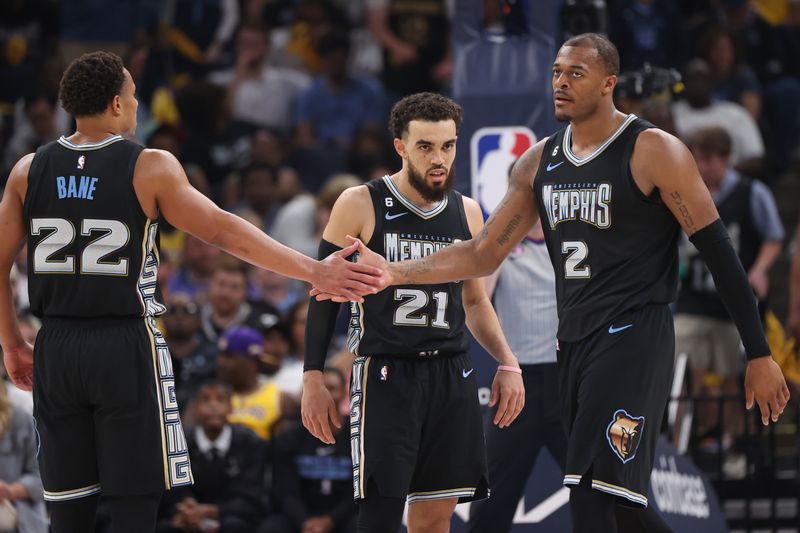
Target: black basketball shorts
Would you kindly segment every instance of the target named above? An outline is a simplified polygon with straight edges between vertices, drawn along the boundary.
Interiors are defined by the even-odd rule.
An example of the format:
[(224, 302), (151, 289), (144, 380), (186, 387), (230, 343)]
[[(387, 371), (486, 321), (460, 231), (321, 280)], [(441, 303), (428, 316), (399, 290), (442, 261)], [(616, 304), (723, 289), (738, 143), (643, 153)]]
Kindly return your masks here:
[(358, 500), (368, 497), (365, 492), (369, 479), (373, 478), (381, 497), (406, 498), (409, 503), (455, 497), (462, 503), (488, 497), (488, 479), (485, 444), (474, 369), (470, 357), (466, 354), (423, 358), (403, 358), (379, 356), (359, 357), (354, 362), (351, 389), (351, 446), (353, 465), (354, 498)]
[(179, 416), (169, 351), (153, 319), (45, 319), (36, 341), (34, 353), (34, 415), (40, 443), (38, 456), (46, 501), (59, 502), (100, 493), (113, 496), (144, 494), (192, 483), (192, 475), (184, 436)]
[(672, 314), (666, 305), (652, 305), (623, 315), (578, 343), (559, 342), (558, 358), (561, 405), (568, 438), (568, 446), (564, 485), (577, 485), (590, 470), (592, 488), (617, 496), (621, 504), (646, 507), (649, 482), (658, 437), (671, 385), (674, 361), (674, 334)]

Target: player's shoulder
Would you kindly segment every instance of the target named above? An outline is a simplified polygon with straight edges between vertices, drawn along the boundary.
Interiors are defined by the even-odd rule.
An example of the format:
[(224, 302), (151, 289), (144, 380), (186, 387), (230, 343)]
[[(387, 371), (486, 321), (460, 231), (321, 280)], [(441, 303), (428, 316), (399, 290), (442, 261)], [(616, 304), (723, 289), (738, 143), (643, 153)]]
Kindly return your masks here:
[(28, 177), (35, 154), (36, 153), (29, 153), (19, 159), (10, 172), (5, 189), (8, 191), (12, 191), (20, 197), (20, 199), (23, 199), (27, 189)]
[(678, 137), (659, 128), (655, 127), (651, 127), (642, 130), (637, 137), (634, 149), (634, 154), (645, 151), (649, 156), (665, 150), (670, 151), (678, 149), (686, 149), (685, 145)]
[(529, 185), (532, 185), (536, 173), (541, 162), (545, 147), (550, 137), (544, 137), (524, 152), (514, 163), (510, 172), (510, 183), (513, 184), (523, 181)]
[(481, 208), (478, 202), (471, 198), (465, 195), (461, 195), (464, 207), (465, 212), (468, 218), (472, 216), (483, 216)]
[(349, 210), (354, 209), (362, 209), (371, 204), (371, 197), (368, 186), (365, 184), (349, 187), (343, 191), (335, 202), (335, 207), (338, 209), (345, 209)]

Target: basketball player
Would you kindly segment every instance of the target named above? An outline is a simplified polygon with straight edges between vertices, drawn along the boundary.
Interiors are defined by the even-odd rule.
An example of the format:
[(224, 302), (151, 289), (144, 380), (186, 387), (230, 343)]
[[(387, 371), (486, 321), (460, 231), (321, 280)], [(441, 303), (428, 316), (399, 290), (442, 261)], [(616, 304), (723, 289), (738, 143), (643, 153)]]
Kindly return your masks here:
[[(352, 306), (348, 349), (357, 355), (353, 368), (350, 433), (352, 446), (354, 494), (359, 504), (358, 533), (392, 533), (399, 529), (406, 500), (409, 504), (408, 522), (410, 533), (447, 533), (455, 503), (482, 499), (488, 495), (485, 447), (473, 364), (467, 352), (465, 325), (500, 364), (493, 383), (491, 403), (499, 405), (493, 423), (506, 428), (518, 415), (524, 404), (524, 390), (518, 362), (508, 345), (480, 278), (466, 281), (392, 288)], [(457, 130), (461, 120), (461, 108), (453, 100), (431, 93), (419, 93), (400, 100), (391, 111), (390, 123), (396, 150), (403, 160), (401, 171), (345, 191), (336, 202), (319, 248), (322, 256), (346, 244), (348, 235), (357, 235), (376, 253), (392, 261), (424, 256), (478, 234), (484, 224), (479, 204), (453, 190)], [(324, 442), (332, 443), (331, 424), (340, 425), (335, 406), (322, 380), (322, 371), (337, 312), (337, 304), (312, 301), (308, 319), (302, 412), (305, 427)]]
[[(681, 227), (702, 255), (743, 341), (748, 359), (745, 381), (747, 408), (758, 402), (763, 424), (776, 421), (789, 399), (789, 390), (765, 340), (753, 293), (726, 231), (688, 149), (678, 139), (633, 116), (617, 112), (611, 100), (619, 69), (618, 50), (603, 35), (583, 34), (569, 39), (558, 52), (552, 71), (556, 118), (570, 125), (526, 151), (513, 168), (508, 193), (477, 238), (457, 244), (431, 256), (406, 263), (389, 263), (362, 245), (360, 260), (383, 267), (383, 284), (433, 284), (485, 275), (495, 269), (541, 214), (547, 246), (555, 272), (559, 322), (559, 390), (568, 438), (565, 484), (570, 485), (574, 529), (578, 532), (616, 532), (615, 504), (645, 508), (657, 436), (668, 395), (673, 365), (674, 338), (672, 317), (667, 304), (675, 299), (678, 273), (677, 244)], [(633, 519), (640, 531), (665, 531), (669, 528), (653, 513), (636, 512)]]
[[(353, 294), (354, 289), (370, 291), (368, 269), (353, 269), (343, 257), (348, 249), (320, 264), (280, 245), (241, 219), (223, 211), (190, 186), (179, 162), (166, 151), (146, 150), (122, 137), (135, 131), (137, 103), (134, 83), (119, 57), (102, 51), (82, 56), (71, 64), (61, 80), (60, 97), (65, 109), (77, 118), (77, 131), (22, 158), (12, 170), (0, 207), (0, 338), (9, 375), (18, 387), (34, 391), (34, 412), (41, 443), (39, 456), (45, 499), (51, 502), (52, 532), (92, 532), (99, 492), (110, 498), (114, 532), (153, 532), (160, 493), (166, 488), (193, 482), (175, 398), (174, 381), (167, 346), (154, 321), (164, 310), (157, 287), (158, 249), (157, 219), (161, 214), (172, 224), (247, 261), (282, 274), (329, 285), (336, 292)], [(31, 308), (44, 322), (34, 349), (22, 340), (10, 296), (9, 269), (24, 241), (28, 247), (28, 278)]]

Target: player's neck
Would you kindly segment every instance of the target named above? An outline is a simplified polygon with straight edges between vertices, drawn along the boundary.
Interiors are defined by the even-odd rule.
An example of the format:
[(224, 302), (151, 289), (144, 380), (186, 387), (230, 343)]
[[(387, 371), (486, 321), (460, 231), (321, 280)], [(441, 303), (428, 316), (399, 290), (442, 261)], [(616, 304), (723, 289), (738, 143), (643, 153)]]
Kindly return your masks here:
[(423, 210), (428, 210), (434, 207), (440, 203), (439, 201), (430, 201), (424, 198), (411, 183), (411, 180), (406, 170), (404, 169), (389, 177), (402, 194), (416, 206)]
[(612, 106), (606, 110), (599, 111), (588, 117), (579, 121), (571, 121), (571, 138), (572, 144), (571, 149), (576, 155), (580, 156), (582, 152), (589, 153), (602, 144), (617, 131), (628, 115), (623, 114)]
[(77, 119), (77, 125), (75, 133), (67, 139), (74, 144), (83, 144), (87, 143), (100, 142), (115, 135), (120, 135), (123, 133), (115, 124), (111, 123), (108, 119), (100, 117), (98, 118), (93, 117)]

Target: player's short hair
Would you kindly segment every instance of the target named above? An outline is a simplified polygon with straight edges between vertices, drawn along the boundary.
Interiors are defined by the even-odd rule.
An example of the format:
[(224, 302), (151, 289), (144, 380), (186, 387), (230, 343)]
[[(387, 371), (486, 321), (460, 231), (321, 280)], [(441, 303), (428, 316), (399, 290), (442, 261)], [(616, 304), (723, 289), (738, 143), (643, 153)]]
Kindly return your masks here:
[(395, 138), (401, 138), (408, 130), (408, 126), (411, 121), (416, 120), (435, 122), (449, 120), (454, 120), (457, 130), (462, 122), (462, 110), (461, 106), (449, 98), (430, 92), (422, 92), (405, 97), (395, 104), (391, 111), (389, 123), (390, 131)]
[(731, 138), (727, 131), (723, 128), (719, 127), (710, 127), (697, 130), (689, 135), (686, 140), (686, 144), (691, 150), (706, 154), (715, 155), (726, 158), (730, 156), (732, 147)]
[(125, 80), (123, 61), (117, 54), (101, 51), (97, 51), (82, 55), (73, 61), (65, 71), (60, 82), (59, 98), (65, 110), (75, 117), (85, 117), (101, 115), (112, 101), (114, 97), (120, 94)]
[(604, 35), (597, 33), (584, 33), (575, 36), (567, 40), (562, 46), (593, 48), (597, 51), (598, 56), (605, 67), (608, 75), (618, 75), (620, 71), (620, 63), (618, 50), (614, 44)]

